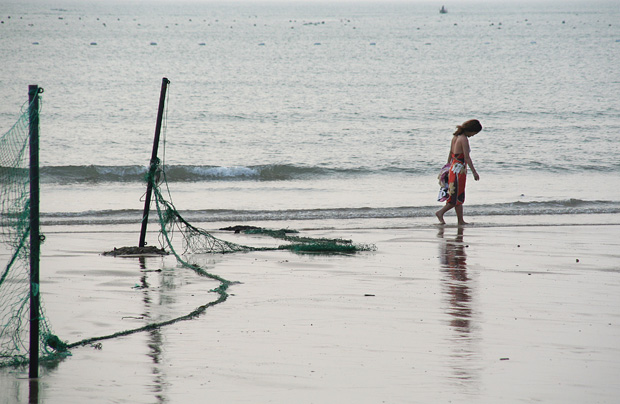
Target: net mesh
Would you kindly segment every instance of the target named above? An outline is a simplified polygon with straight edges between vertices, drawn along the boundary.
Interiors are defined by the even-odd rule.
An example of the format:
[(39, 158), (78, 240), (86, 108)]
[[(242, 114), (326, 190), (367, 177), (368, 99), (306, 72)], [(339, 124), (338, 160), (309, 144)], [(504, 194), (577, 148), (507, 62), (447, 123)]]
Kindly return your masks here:
[[(171, 251), (182, 265), (193, 270), (200, 275), (219, 281), (221, 286), (211, 291), (221, 294), (218, 303), (224, 301), (228, 296), (226, 291), (230, 285), (234, 283), (219, 276), (208, 272), (199, 266), (190, 262), (186, 259), (194, 254), (225, 254), (239, 252), (279, 250), (288, 250), (301, 253), (308, 252), (328, 254), (335, 253), (352, 253), (360, 251), (372, 251), (377, 248), (371, 244), (353, 244), (351, 240), (291, 236), (290, 233), (298, 233), (294, 230), (273, 230), (247, 226), (240, 226), (242, 232), (249, 234), (266, 235), (289, 242), (275, 247), (254, 247), (223, 240), (212, 235), (209, 231), (196, 227), (184, 219), (172, 203), (164, 169), (160, 165), (158, 160), (153, 174), (147, 176), (147, 181), (151, 182), (154, 194), (158, 220), (160, 225), (160, 244)], [(173, 240), (178, 234), (182, 239), (182, 251), (177, 251), (174, 246)], [(168, 200), (165, 195), (169, 196)]]
[[(41, 360), (60, 358), (70, 355), (69, 349), (101, 341), (159, 328), (181, 321), (194, 319), (211, 307), (227, 300), (229, 286), (235, 283), (210, 272), (191, 261), (193, 254), (226, 254), (240, 252), (275, 250), (286, 250), (302, 253), (316, 253), (331, 254), (375, 250), (375, 245), (353, 244), (350, 240), (302, 237), (294, 230), (272, 230), (241, 225), (243, 233), (271, 237), (286, 242), (274, 247), (255, 247), (238, 244), (215, 237), (210, 232), (195, 226), (184, 219), (173, 204), (163, 164), (158, 159), (152, 165), (145, 179), (152, 187), (159, 226), (159, 241), (162, 248), (154, 250), (174, 254), (178, 263), (199, 275), (219, 282), (219, 286), (209, 291), (216, 294), (216, 298), (208, 301), (186, 314), (177, 317), (106, 335), (93, 337), (70, 343), (62, 340), (52, 333), (50, 326), (44, 315), (43, 305), (41, 301), (39, 355)], [(7, 262), (0, 276), (0, 367), (11, 365), (25, 365), (28, 361), (29, 304), (30, 290), (29, 257), (29, 171), (26, 159), (28, 155), (29, 117), (28, 108), (24, 108), (16, 124), (0, 138), (0, 252)], [(108, 255), (131, 254), (132, 250), (143, 254), (144, 248), (123, 247), (112, 252)], [(180, 244), (174, 240), (181, 237)], [(165, 152), (165, 138), (164, 134), (164, 156)]]
[(236, 226), (220, 230), (232, 230), (246, 234), (267, 236), (288, 242), (274, 247), (255, 247), (243, 245), (223, 240), (212, 235), (209, 231), (196, 227), (184, 219), (174, 206), (172, 202), (164, 197), (163, 188), (167, 190), (170, 195), (165, 178), (165, 174), (162, 169), (158, 177), (164, 178), (163, 185), (154, 184), (153, 188), (161, 230), (160, 243), (172, 249), (174, 254), (178, 256), (171, 243), (174, 234), (181, 234), (183, 245), (183, 254), (190, 253), (228, 253), (254, 251), (279, 250), (286, 250), (303, 253), (309, 252), (329, 254), (338, 253), (353, 253), (361, 251), (371, 251), (375, 249), (375, 245), (354, 243), (350, 240), (339, 238), (322, 238), (304, 237), (297, 235), (299, 231), (288, 229), (268, 229), (250, 226)]
[[(2, 258), (0, 278), (0, 366), (26, 364), (29, 358), (30, 302), (30, 236), (29, 147), (29, 105), (24, 105), (16, 122), (7, 132), (0, 136), (0, 253)], [(59, 338), (53, 334), (44, 314), (43, 304), (41, 302), (39, 318), (39, 349), (40, 361), (66, 355), (66, 348)]]
[[(209, 231), (196, 227), (183, 218), (172, 202), (164, 170), (157, 161), (153, 170), (147, 176), (146, 181), (151, 183), (157, 215), (157, 220), (160, 226), (159, 233), (159, 241), (163, 250), (169, 251), (175, 256), (178, 263), (199, 275), (219, 282), (219, 286), (209, 291), (217, 295), (216, 299), (199, 306), (189, 313), (169, 320), (147, 324), (141, 327), (117, 332), (107, 335), (90, 338), (67, 344), (68, 348), (92, 344), (100, 341), (158, 328), (182, 321), (194, 319), (204, 313), (208, 308), (226, 301), (229, 295), (227, 291), (229, 286), (236, 283), (220, 276), (209, 272), (201, 266), (191, 262), (191, 258), (196, 254), (226, 254), (240, 252), (278, 250), (287, 250), (299, 252), (328, 253), (348, 253), (375, 250), (375, 245), (359, 244), (353, 244), (350, 240), (303, 237), (288, 235), (297, 231), (291, 230), (272, 230), (243, 226), (243, 233), (266, 235), (287, 241), (288, 244), (271, 247), (255, 247), (238, 244), (215, 237)], [(140, 255), (144, 250), (137, 247), (133, 250)], [(174, 240), (181, 237), (180, 249), (176, 250), (179, 243)], [(124, 248), (114, 250), (128, 251)]]

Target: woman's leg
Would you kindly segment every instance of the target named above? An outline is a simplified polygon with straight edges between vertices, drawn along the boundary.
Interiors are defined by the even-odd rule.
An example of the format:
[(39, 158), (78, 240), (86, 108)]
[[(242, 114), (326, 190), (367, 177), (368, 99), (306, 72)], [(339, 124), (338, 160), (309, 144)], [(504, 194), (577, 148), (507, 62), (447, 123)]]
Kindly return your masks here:
[(464, 205), (460, 204), (455, 207), (455, 211), (457, 216), (459, 226), (460, 225), (467, 225), (468, 223), (464, 221), (463, 216), (463, 206)]
[(454, 205), (447, 203), (446, 204), (446, 205), (441, 209), (436, 212), (436, 215), (439, 220), (440, 224), (445, 224), (443, 217), (446, 212), (455, 207)]

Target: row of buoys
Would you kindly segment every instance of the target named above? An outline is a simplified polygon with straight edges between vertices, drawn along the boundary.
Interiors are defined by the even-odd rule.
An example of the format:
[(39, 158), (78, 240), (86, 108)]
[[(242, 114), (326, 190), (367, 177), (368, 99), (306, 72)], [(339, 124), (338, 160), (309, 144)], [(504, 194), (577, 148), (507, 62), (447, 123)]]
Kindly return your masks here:
[[(316, 25), (325, 24), (325, 22), (317, 23), (319, 22), (315, 23), (304, 23), (304, 25)], [(497, 29), (502, 29), (502, 22), (498, 22), (500, 23), (497, 23)], [(492, 22), (488, 25), (492, 27), (496, 26), (496, 24)], [(533, 25), (526, 19), (525, 21), (527, 25)], [(34, 24), (31, 23), (27, 25), (33, 28)], [(103, 27), (107, 27), (106, 23), (103, 23)], [(454, 22), (453, 26), (458, 26), (458, 24)], [(564, 21), (563, 19), (562, 24), (566, 24), (565, 19)], [(4, 23), (3, 19), (0, 23), (0, 24), (4, 24)], [(166, 30), (170, 26), (165, 26)], [(295, 29), (295, 27), (290, 27), (290, 29)], [(420, 26), (415, 29), (420, 30)], [(136, 25), (141, 26), (140, 22)], [(231, 26), (229, 27), (232, 29), (235, 27)], [(59, 19), (63, 19), (62, 17), (58, 17)], [(610, 28), (613, 24), (609, 24)], [(175, 25), (179, 25), (177, 22)], [(354, 30), (357, 27), (353, 27)], [(577, 27), (573, 27), (574, 30)], [(96, 19), (99, 20), (99, 18)], [(256, 24), (253, 25), (256, 26)]]
[[(157, 42), (152, 41), (154, 42), (150, 42), (151, 47), (152, 46), (158, 46)], [(259, 45), (257, 46), (266, 46), (266, 42), (261, 42), (257, 44)], [(95, 46), (99, 44), (96, 42), (90, 42), (90, 46)], [(206, 42), (201, 42), (197, 44), (200, 46), (206, 46)], [(369, 45), (371, 46), (375, 46), (378, 44), (375, 42), (370, 42)], [(40, 42), (36, 41), (31, 43), (33, 44), (31, 45), (40, 45)], [(316, 42), (313, 46), (319, 46), (323, 44), (320, 42)], [(533, 45), (537, 44), (536, 40), (529, 43)], [(428, 42), (423, 45), (429, 46), (433, 44), (429, 42)], [(620, 43), (620, 39), (616, 39), (615, 41), (616, 43)], [(491, 43), (489, 42), (485, 42), (484, 45), (488, 45)]]
[[(158, 46), (157, 42), (152, 41), (154, 42), (150, 42), (151, 47), (152, 46)], [(93, 41), (94, 42), (90, 42), (90, 46), (94, 46), (98, 45), (98, 43)], [(319, 46), (323, 44), (321, 42), (317, 42), (313, 44), (315, 45), (313, 46)], [(266, 46), (266, 42), (262, 42), (257, 45), (259, 46)], [(40, 45), (40, 42), (36, 41), (31, 43), (33, 44), (31, 45)], [(206, 44), (205, 42), (201, 42), (197, 44), (200, 46), (205, 46)], [(376, 46), (377, 44), (376, 42), (372, 42), (368, 44), (371, 46)], [(430, 46), (430, 43), (425, 44)], [(619, 42), (620, 40), (616, 41)]]
[[(90, 46), (95, 46), (99, 44), (96, 42), (90, 42)], [(158, 46), (157, 42), (150, 42), (151, 47), (152, 46)], [(258, 46), (266, 46), (266, 42), (260, 42), (262, 43), (258, 43)], [(315, 42), (313, 46), (319, 46), (323, 44), (319, 42)], [(375, 42), (370, 42), (369, 45), (371, 46), (375, 46), (378, 44)], [(31, 43), (33, 44), (31, 45), (40, 45), (40, 42), (36, 41)], [(206, 42), (202, 42), (197, 45), (201, 46), (206, 46)], [(533, 45), (537, 44), (536, 40), (529, 43)], [(428, 42), (423, 45), (429, 46), (433, 44), (429, 42)], [(620, 43), (620, 39), (616, 39), (615, 41), (616, 43)], [(484, 44), (489, 46), (490, 42), (486, 42)]]

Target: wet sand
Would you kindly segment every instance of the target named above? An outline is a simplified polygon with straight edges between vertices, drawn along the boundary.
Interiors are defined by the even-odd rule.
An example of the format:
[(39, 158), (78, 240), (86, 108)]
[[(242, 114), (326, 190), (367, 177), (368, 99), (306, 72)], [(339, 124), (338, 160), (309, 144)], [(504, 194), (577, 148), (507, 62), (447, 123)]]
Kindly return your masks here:
[[(148, 331), (74, 348), (70, 357), (43, 368), (38, 383), (29, 384), (26, 370), (0, 369), (0, 403), (25, 403), (38, 386), (38, 403), (180, 403), (199, 402), (258, 403), (509, 403), (532, 402), (557, 403), (614, 403), (620, 395), (617, 379), (620, 367), (620, 225), (511, 225), (458, 227), (450, 226), (381, 227), (370, 221), (356, 229), (311, 230), (303, 234), (314, 237), (345, 237), (360, 243), (375, 243), (377, 251), (346, 255), (297, 254), (280, 251), (194, 256), (210, 272), (239, 283), (229, 287), (229, 298), (197, 318)], [(136, 230), (126, 227), (99, 229), (73, 227), (48, 230), (42, 253), (42, 290), (47, 316), (55, 333), (68, 343), (142, 326), (191, 312), (195, 307), (218, 298), (210, 290), (220, 285), (177, 265), (174, 257), (118, 258), (102, 256), (103, 251), (136, 244)], [(247, 245), (261, 243), (255, 236), (215, 234)]]

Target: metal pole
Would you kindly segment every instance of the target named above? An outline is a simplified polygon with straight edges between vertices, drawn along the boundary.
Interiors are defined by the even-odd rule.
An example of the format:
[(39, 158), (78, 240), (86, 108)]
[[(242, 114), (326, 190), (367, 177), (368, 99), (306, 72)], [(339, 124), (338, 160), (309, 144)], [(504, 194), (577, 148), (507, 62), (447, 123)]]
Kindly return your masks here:
[(30, 350), (29, 373), (29, 378), (38, 378), (39, 352), (39, 329), (40, 307), (39, 280), (40, 240), (39, 227), (39, 99), (38, 94), (44, 90), (35, 85), (29, 85), (29, 139), (30, 161), (30, 261)]
[(139, 247), (144, 247), (146, 244), (145, 237), (146, 239), (146, 232), (148, 221), (154, 176), (157, 168), (157, 159), (159, 140), (164, 109), (166, 91), (167, 86), (170, 82), (167, 78), (163, 77), (162, 82), (157, 119), (153, 145), (147, 184), (147, 189), (143, 214), (141, 231), (139, 243)]

